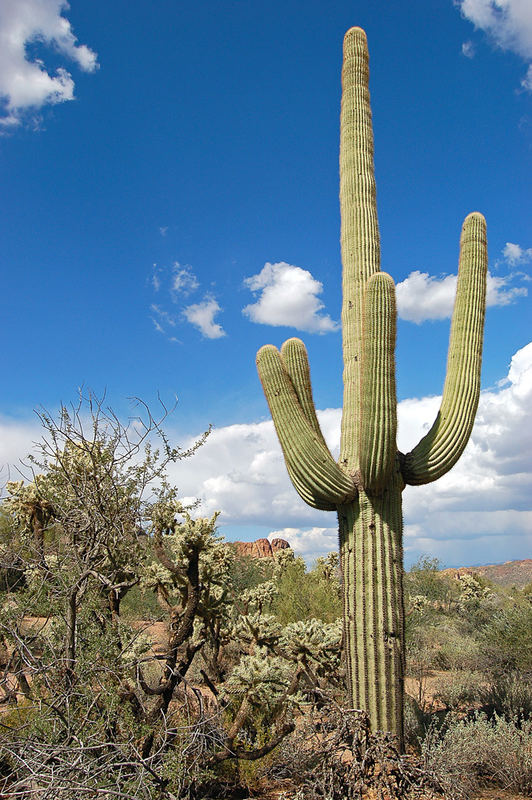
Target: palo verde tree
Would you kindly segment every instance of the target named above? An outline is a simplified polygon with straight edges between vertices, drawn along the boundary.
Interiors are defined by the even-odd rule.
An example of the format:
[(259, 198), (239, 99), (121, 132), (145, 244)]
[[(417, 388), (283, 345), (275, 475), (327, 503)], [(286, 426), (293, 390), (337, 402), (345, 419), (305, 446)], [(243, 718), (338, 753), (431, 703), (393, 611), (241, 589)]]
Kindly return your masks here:
[(446, 377), (441, 407), (432, 428), (408, 455), (397, 452), (395, 366), (396, 313), (394, 280), (380, 269), (380, 249), (374, 173), (372, 121), (369, 98), (369, 62), (365, 32), (356, 26), (347, 32), (344, 42), (340, 161), (341, 238), (343, 267), (343, 308), (344, 399), (341, 434), (341, 454), (337, 464), (331, 456), (320, 429), (313, 403), (307, 354), (303, 343), (298, 339), (287, 340), (280, 351), (268, 344), (257, 353), (258, 370), (293, 484), (303, 499), (313, 507), (338, 512), (341, 566), (343, 575), (344, 632), (349, 690), (353, 705), (368, 712), (373, 729), (390, 731), (403, 739), (404, 630), (401, 494), (406, 484), (419, 485), (434, 481), (451, 469), (463, 452), (471, 432), (478, 403), (487, 269), (486, 226), (482, 215), (474, 212), (465, 219), (461, 236), (457, 292), (451, 328)]

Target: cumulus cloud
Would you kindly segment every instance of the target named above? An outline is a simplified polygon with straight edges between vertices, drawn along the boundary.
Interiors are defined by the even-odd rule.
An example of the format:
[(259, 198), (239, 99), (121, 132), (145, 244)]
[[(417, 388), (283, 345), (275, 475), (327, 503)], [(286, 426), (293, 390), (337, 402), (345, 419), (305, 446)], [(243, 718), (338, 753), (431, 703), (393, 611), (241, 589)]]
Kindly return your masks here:
[[(531, 343), (515, 353), (503, 385), (497, 389), (483, 392), (470, 442), (458, 464), (443, 478), (427, 486), (407, 487), (404, 494), (405, 550), (408, 564), (425, 552), (439, 557), (447, 564), (475, 564), (524, 557), (532, 544), (532, 349)], [(336, 547), (336, 520), (334, 514), (313, 510), (300, 499), (290, 483), (272, 422), (253, 423), (216, 429), (194, 458), (173, 468), (172, 477), (187, 499), (200, 496), (205, 512), (222, 509), (221, 524), (231, 530), (240, 525), (271, 526), (271, 536), (281, 536), (309, 560)], [(398, 406), (398, 447), (405, 452), (410, 450), (429, 429), (437, 413), (442, 398), (434, 397), (404, 399)], [(341, 413), (338, 408), (317, 412), (324, 434), (334, 455), (338, 457)]]
[[(532, 341), (514, 354), (504, 380), (496, 389), (482, 392), (473, 433), (464, 454), (452, 470), (439, 480), (426, 486), (407, 487), (404, 493), (405, 553), (407, 565), (423, 553), (439, 557), (448, 565), (473, 565), (526, 557), (532, 544)], [(185, 502), (199, 497), (202, 503), (200, 513), (209, 514), (221, 509), (221, 529), (229, 538), (240, 539), (239, 529), (253, 527), (288, 540), (295, 550), (310, 560), (337, 547), (336, 515), (312, 509), (301, 500), (290, 483), (272, 421), (257, 422), (216, 428), (193, 458), (172, 465), (169, 476)], [(442, 398), (434, 397), (404, 399), (398, 406), (398, 446), (404, 452), (409, 451), (429, 429), (437, 413)], [(14, 464), (31, 450), (31, 442), (40, 439), (38, 427), (0, 418), (0, 465)], [(341, 413), (338, 408), (317, 412), (321, 426), (334, 457), (338, 458)], [(181, 441), (186, 448), (191, 442)]]
[[(462, 15), (480, 29), (484, 31), (497, 46), (515, 53), (527, 61), (532, 61), (532, 3), (528, 0), (455, 0), (461, 11)], [(526, 89), (532, 91), (532, 64), (530, 64), (526, 75), (522, 81), (522, 86)]]
[(512, 266), (521, 265), (532, 261), (532, 248), (523, 249), (519, 244), (507, 242), (503, 250), (503, 258)]
[(322, 283), (316, 280), (309, 271), (282, 261), (274, 264), (266, 263), (261, 272), (245, 279), (244, 283), (254, 293), (259, 294), (258, 300), (244, 308), (243, 312), (253, 322), (275, 326), (290, 326), (302, 331), (314, 333), (324, 333), (337, 330), (339, 325), (326, 314), (321, 313), (324, 306), (318, 296), (322, 293), (323, 287)]
[(2, 103), (0, 122), (4, 127), (18, 125), (27, 110), (37, 110), (48, 104), (55, 104), (74, 99), (74, 82), (70, 73), (62, 66), (57, 69), (55, 75), (50, 74), (41, 58), (31, 58), (28, 49), (28, 45), (44, 45), (55, 50), (68, 59), (75, 62), (84, 72), (93, 72), (98, 66), (96, 53), (84, 44), (78, 44), (70, 23), (63, 13), (69, 9), (69, 4), (64, 0), (3, 0), (0, 4), (0, 96)]
[(217, 301), (212, 297), (207, 296), (203, 301), (188, 306), (183, 309), (183, 316), (193, 325), (198, 328), (204, 337), (210, 339), (216, 339), (225, 336), (226, 334), (221, 325), (215, 322), (214, 318), (221, 309)]
[[(456, 291), (457, 275), (448, 275), (440, 277), (431, 276), (427, 273), (416, 270), (410, 273), (408, 277), (397, 285), (396, 290), (398, 315), (401, 319), (414, 322), (418, 324), (428, 320), (439, 320), (451, 317), (453, 309)], [(511, 304), (519, 297), (526, 296), (528, 292), (527, 287), (511, 286), (511, 282), (520, 276), (512, 274), (505, 276), (495, 276), (488, 272), (487, 287), (487, 306), (505, 306)]]

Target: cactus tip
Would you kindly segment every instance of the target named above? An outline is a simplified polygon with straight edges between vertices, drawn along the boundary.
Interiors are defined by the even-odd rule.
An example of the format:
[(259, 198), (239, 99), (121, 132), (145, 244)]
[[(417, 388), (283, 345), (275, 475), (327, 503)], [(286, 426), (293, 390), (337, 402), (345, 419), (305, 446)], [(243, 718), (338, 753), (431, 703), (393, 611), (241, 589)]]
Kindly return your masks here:
[(256, 357), (256, 362), (258, 363), (262, 356), (267, 355), (265, 354), (272, 351), (277, 352), (277, 348), (274, 345), (270, 344), (266, 344), (261, 347), (258, 351)]
[(464, 221), (464, 225), (465, 224), (473, 222), (477, 222), (485, 225), (485, 217), (480, 212), (474, 211), (467, 215)]
[(347, 30), (344, 37), (344, 41), (350, 38), (356, 38), (366, 40), (366, 33), (362, 28), (357, 26), (353, 26)]

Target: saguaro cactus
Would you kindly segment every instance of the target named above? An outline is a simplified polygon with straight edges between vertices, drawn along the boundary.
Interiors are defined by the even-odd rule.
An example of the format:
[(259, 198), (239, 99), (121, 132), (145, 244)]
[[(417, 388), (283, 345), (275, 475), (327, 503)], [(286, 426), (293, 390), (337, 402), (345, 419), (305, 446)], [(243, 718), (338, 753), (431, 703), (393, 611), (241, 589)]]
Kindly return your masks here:
[(285, 342), (280, 352), (270, 344), (258, 350), (257, 367), (292, 481), (302, 498), (315, 509), (337, 510), (344, 600), (344, 636), (349, 688), (353, 706), (368, 711), (373, 729), (392, 731), (403, 741), (404, 627), (401, 494), (406, 484), (424, 484), (439, 478), (457, 462), (470, 436), (479, 399), (482, 338), (485, 304), (487, 261), (486, 230), (484, 216), (475, 212), (466, 217), (461, 234), (457, 292), (451, 328), (446, 377), (441, 406), (432, 428), (409, 454), (398, 453), (396, 443), (396, 399), (394, 354), (396, 333), (395, 289), (392, 278), (380, 270), (380, 251), (373, 158), (373, 139), (369, 92), (369, 62), (365, 32), (352, 27), (345, 36), (342, 81), (340, 168), (341, 235), (343, 269), (343, 309), (344, 400), (341, 433), (341, 454), (336, 464), (323, 438), (314, 408), (306, 346), (296, 337)]

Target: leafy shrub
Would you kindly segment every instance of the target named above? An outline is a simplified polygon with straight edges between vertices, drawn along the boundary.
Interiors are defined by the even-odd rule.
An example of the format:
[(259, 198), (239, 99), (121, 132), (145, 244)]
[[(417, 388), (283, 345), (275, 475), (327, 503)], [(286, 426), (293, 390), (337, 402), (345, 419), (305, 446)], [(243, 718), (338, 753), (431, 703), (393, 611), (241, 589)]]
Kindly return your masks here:
[(422, 752), (427, 772), (442, 791), (447, 800), (467, 800), (476, 792), (480, 784), (488, 781), (506, 789), (526, 794), (532, 790), (532, 721), (527, 721), (520, 727), (517, 720), (509, 720), (496, 716), (491, 720), (483, 713), (477, 713), (473, 718), (460, 720), (451, 714), (446, 725), (439, 731), (433, 726), (422, 744)]
[(405, 693), (404, 708), (404, 733), (406, 743), (418, 751), (420, 741), (423, 739), (430, 724), (430, 715), (424, 712), (416, 700)]
[(435, 698), (444, 704), (448, 710), (457, 710), (464, 707), (470, 707), (478, 701), (484, 681), (483, 677), (481, 673), (467, 670), (455, 670), (447, 673), (439, 678), (436, 688)]
[(524, 719), (532, 718), (532, 674), (514, 671), (494, 676), (489, 686), (480, 690), (479, 698), (485, 711), (490, 715), (495, 713), (499, 716), (503, 716), (509, 719), (517, 717)]
[(484, 648), (486, 668), (495, 673), (511, 670), (532, 673), (532, 604), (525, 601), (500, 610), (492, 615), (482, 634)]

